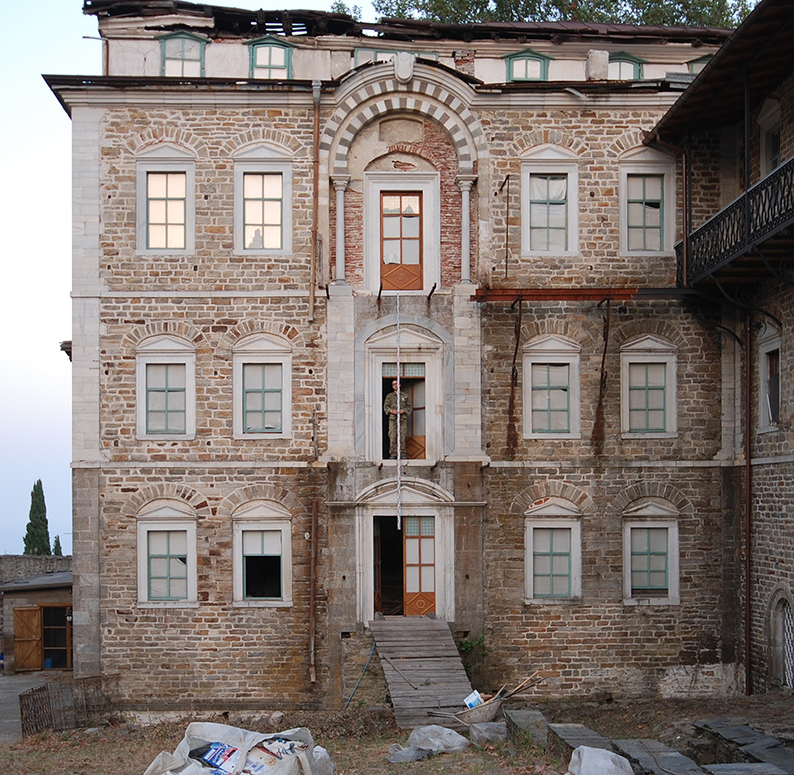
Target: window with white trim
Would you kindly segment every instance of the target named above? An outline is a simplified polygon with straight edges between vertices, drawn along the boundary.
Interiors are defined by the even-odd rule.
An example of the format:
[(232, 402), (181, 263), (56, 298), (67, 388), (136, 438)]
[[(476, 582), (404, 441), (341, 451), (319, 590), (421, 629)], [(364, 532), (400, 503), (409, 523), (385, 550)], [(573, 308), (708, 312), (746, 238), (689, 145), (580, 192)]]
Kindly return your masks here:
[(267, 37), (249, 42), (250, 62), (250, 78), (263, 79), (284, 80), (292, 77), (291, 59), (292, 55), (292, 47), (275, 38)]
[(196, 550), (196, 517), (192, 510), (184, 504), (177, 501), (160, 500), (147, 504), (137, 516), (138, 604), (150, 607), (174, 607), (195, 606), (197, 601)]
[(550, 335), (536, 338), (526, 344), (523, 349), (524, 415), (524, 438), (580, 438), (579, 363), (581, 346), (561, 337)]
[(232, 516), (233, 528), (233, 585), (235, 606), (287, 607), (292, 605), (291, 513), (280, 504), (269, 501), (253, 501), (237, 509)]
[(545, 145), (531, 150), (522, 156), (521, 167), (522, 221), (522, 254), (574, 255), (578, 253), (578, 160), (575, 154), (566, 149)]
[(643, 66), (646, 61), (624, 52), (613, 54), (609, 56), (608, 75), (609, 80), (640, 80), (643, 76)]
[(624, 344), (621, 348), (621, 428), (624, 436), (674, 436), (677, 431), (677, 362), (675, 345), (656, 336), (644, 336)]
[(234, 414), (234, 436), (241, 439), (262, 438), (289, 438), (291, 434), (292, 391), (292, 349), (287, 340), (274, 335), (254, 334), (244, 338), (235, 344), (233, 351)]
[(195, 158), (193, 154), (172, 144), (164, 143), (137, 155), (137, 252), (142, 253), (169, 254), (189, 254), (194, 252), (195, 204)]
[(370, 290), (378, 291), (383, 283), (383, 291), (423, 291), (440, 282), (440, 221), (439, 177), (437, 173), (407, 173), (365, 172), (365, 283)]
[(535, 81), (548, 81), (549, 57), (529, 49), (505, 57), (507, 72), (507, 82)]
[(759, 338), (758, 346), (759, 352), (759, 369), (760, 381), (759, 404), (759, 428), (760, 432), (777, 430), (780, 416), (781, 386), (780, 387), (781, 343), (779, 332), (771, 326), (767, 326)]
[(175, 336), (163, 335), (146, 338), (136, 348), (137, 437), (141, 439), (185, 439), (195, 437), (195, 345)]
[(292, 250), (292, 167), (290, 154), (274, 146), (260, 143), (240, 149), (234, 156), (235, 206), (235, 221), (234, 248), (236, 253), (244, 255), (271, 254), (289, 254)]
[(206, 39), (187, 33), (179, 33), (161, 37), (161, 75), (168, 77), (204, 77), (204, 52), (206, 44)]
[(687, 63), (688, 67), (688, 72), (691, 74), (699, 74), (713, 58), (713, 54), (708, 54), (693, 60), (691, 60)]
[(624, 604), (675, 605), (680, 604), (679, 579), (679, 547), (677, 511), (671, 504), (654, 499), (645, 499), (632, 505), (624, 512), (623, 533)]
[(553, 603), (581, 599), (581, 513), (574, 504), (560, 498), (551, 497), (525, 511), (525, 603)]
[(631, 150), (621, 158), (619, 167), (620, 185), (620, 227), (621, 252), (636, 255), (656, 255), (672, 253), (675, 225), (674, 162), (667, 155), (652, 149)]

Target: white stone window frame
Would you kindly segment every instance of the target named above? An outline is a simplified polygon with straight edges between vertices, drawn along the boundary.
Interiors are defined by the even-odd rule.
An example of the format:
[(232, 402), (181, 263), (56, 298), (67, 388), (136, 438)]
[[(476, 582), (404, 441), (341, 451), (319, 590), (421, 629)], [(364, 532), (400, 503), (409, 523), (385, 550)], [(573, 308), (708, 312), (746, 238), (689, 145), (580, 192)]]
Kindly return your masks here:
[[(443, 342), (412, 329), (403, 329), (400, 335), (400, 363), (425, 363), (426, 416), (425, 459), (403, 460), (403, 465), (415, 465), (430, 466), (443, 457), (444, 445), (444, 397)], [(394, 330), (374, 336), (366, 343), (365, 386), (366, 455), (368, 460), (387, 466), (397, 466), (397, 461), (383, 458), (383, 418), (382, 377), (384, 364), (397, 362)]]
[[(234, 156), (234, 255), (252, 256), (261, 255), (291, 255), (293, 250), (293, 226), (292, 222), (293, 200), (293, 173), (292, 156), (284, 150), (265, 143), (258, 143), (239, 150)], [(246, 248), (244, 244), (244, 173), (280, 173), (282, 177), (282, 245), (279, 249), (253, 248)]]
[[(233, 438), (238, 439), (285, 439), (292, 437), (292, 348), (286, 341), (274, 335), (264, 334), (255, 334), (244, 337), (233, 346)], [(282, 368), (282, 431), (273, 433), (263, 432), (247, 433), (243, 431), (244, 425), (243, 366), (248, 364), (280, 364)]]
[[(635, 257), (640, 256), (674, 256), (675, 220), (675, 162), (670, 156), (654, 149), (643, 148), (633, 149), (622, 156), (619, 161), (619, 205), (620, 249), (622, 255)], [(662, 176), (663, 183), (662, 249), (658, 251), (638, 250), (628, 250), (628, 179), (629, 175), (647, 175)]]
[[(143, 507), (137, 516), (137, 592), (139, 608), (198, 608), (197, 583), (197, 552), (196, 548), (197, 522), (195, 513), (187, 506), (179, 501), (158, 500), (150, 503)], [(148, 533), (160, 531), (186, 531), (187, 547), (187, 594), (185, 599), (177, 600), (149, 600), (149, 590)]]
[[(170, 335), (146, 337), (136, 348), (136, 437), (141, 440), (165, 440), (169, 441), (195, 438), (196, 430), (196, 347), (182, 338)], [(148, 364), (175, 365), (185, 365), (185, 432), (181, 434), (177, 433), (150, 433), (147, 429), (147, 368)]]
[(759, 381), (758, 404), (758, 433), (765, 433), (779, 431), (779, 422), (774, 422), (771, 417), (767, 401), (769, 380), (769, 355), (777, 349), (779, 356), (779, 372), (778, 410), (779, 418), (781, 413), (784, 393), (782, 389), (782, 355), (780, 332), (772, 326), (766, 326), (758, 340), (758, 359)]
[[(628, 439), (653, 438), (674, 438), (678, 436), (677, 418), (677, 354), (675, 345), (659, 337), (648, 335), (631, 341), (621, 346), (620, 356), (621, 366), (621, 437)], [(665, 414), (666, 426), (664, 431), (644, 431), (632, 430), (630, 424), (630, 409), (629, 396), (630, 390), (629, 369), (631, 364), (660, 363), (665, 364)]]
[[(767, 97), (757, 118), (760, 133), (759, 142), (759, 151), (760, 155), (759, 164), (761, 178), (765, 177), (775, 170), (779, 165), (772, 165), (770, 157), (771, 150), (769, 146), (770, 136), (775, 130), (780, 131), (781, 125), (781, 113), (779, 100)], [(781, 155), (780, 162), (783, 160)]]
[[(582, 603), (582, 554), (581, 531), (582, 513), (574, 504), (562, 498), (551, 497), (525, 510), (524, 563), (525, 568), (524, 603), (528, 605), (564, 605)], [(535, 528), (569, 529), (571, 533), (570, 554), (570, 580), (571, 594), (567, 596), (534, 596), (534, 532)]]
[[(581, 438), (580, 378), (580, 360), (581, 346), (573, 341), (554, 335), (535, 337), (523, 346), (523, 437), (529, 439), (574, 439)], [(543, 431), (535, 431), (532, 426), (532, 380), (531, 373), (533, 364), (569, 365), (569, 428), (568, 432)]]
[[(186, 149), (170, 143), (162, 143), (136, 154), (136, 253), (140, 255), (191, 255), (195, 253), (195, 208), (196, 204), (195, 187), (195, 155)], [(168, 248), (148, 248), (148, 176), (149, 172), (160, 173), (184, 173), (186, 181), (185, 214), (185, 247), (180, 249)]]
[[(288, 510), (279, 504), (265, 500), (249, 502), (240, 507), (232, 514), (233, 536), (233, 607), (246, 608), (288, 608), (293, 606), (292, 561), (292, 516)], [(280, 599), (271, 598), (263, 599), (249, 599), (244, 596), (243, 531), (279, 531), (281, 535), (281, 575), (282, 595)]]
[(423, 289), (409, 291), (383, 290), (383, 295), (415, 295), (426, 294), (434, 284), (440, 285), (441, 272), (440, 239), (440, 177), (438, 172), (364, 172), (364, 228), (365, 238), (364, 285), (367, 290), (377, 293), (380, 289), (381, 245), (381, 193), (393, 191), (418, 191), (422, 193), (423, 208), (422, 241), (423, 271)]
[[(671, 504), (654, 499), (643, 499), (627, 508), (623, 514), (623, 604), (629, 606), (680, 606), (679, 513)], [(631, 550), (631, 532), (633, 528), (666, 528), (667, 532), (668, 585), (666, 596), (657, 596), (632, 595)]]
[[(541, 255), (546, 256), (573, 256), (579, 254), (579, 201), (578, 156), (568, 149), (546, 144), (529, 150), (521, 156), (521, 243), (523, 256)], [(530, 229), (531, 225), (530, 205), (531, 195), (530, 178), (532, 174), (564, 174), (567, 178), (567, 247), (565, 251), (550, 250), (544, 251), (531, 249)]]

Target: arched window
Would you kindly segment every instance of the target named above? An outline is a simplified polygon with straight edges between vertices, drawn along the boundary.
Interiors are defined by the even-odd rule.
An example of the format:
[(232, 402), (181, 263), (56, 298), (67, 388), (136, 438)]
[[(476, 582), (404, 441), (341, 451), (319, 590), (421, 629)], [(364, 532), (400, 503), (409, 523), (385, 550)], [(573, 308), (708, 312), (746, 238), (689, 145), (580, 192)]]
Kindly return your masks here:
[(507, 69), (507, 82), (533, 81), (547, 81), (549, 62), (551, 58), (527, 48), (526, 50), (506, 56), (505, 60)]
[(204, 76), (204, 52), (207, 41), (204, 37), (189, 33), (178, 33), (161, 36), (161, 75), (168, 77), (179, 77), (183, 78)]

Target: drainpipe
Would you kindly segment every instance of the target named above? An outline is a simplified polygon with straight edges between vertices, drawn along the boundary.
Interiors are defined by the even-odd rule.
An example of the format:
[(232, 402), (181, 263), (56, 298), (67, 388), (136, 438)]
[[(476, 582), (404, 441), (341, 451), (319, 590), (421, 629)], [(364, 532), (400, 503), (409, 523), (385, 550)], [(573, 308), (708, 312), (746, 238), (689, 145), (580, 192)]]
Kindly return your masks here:
[(315, 297), (315, 288), (317, 280), (318, 242), (319, 186), (319, 154), (320, 132), (320, 111), (321, 81), (314, 79), (312, 83), (313, 111), (313, 195), (313, 214), (311, 239), (312, 243), (311, 258), (311, 274), (309, 294), (309, 322), (314, 323)]
[(751, 526), (752, 512), (751, 508), (752, 482), (751, 451), (751, 374), (752, 352), (751, 327), (751, 315), (749, 311), (745, 316), (745, 362), (744, 366), (745, 388), (744, 411), (744, 443), (745, 465), (744, 498), (744, 517), (745, 527), (744, 534), (745, 556), (744, 560), (745, 592), (744, 618), (745, 628), (745, 694), (749, 696), (752, 692), (751, 617), (751, 594), (752, 590), (751, 579)]
[(316, 683), (316, 662), (315, 658), (316, 642), (316, 573), (318, 541), (317, 531), (318, 519), (318, 502), (315, 498), (312, 503), (311, 528), (311, 551), (310, 574), (310, 609), (309, 632), (309, 675), (311, 683)]

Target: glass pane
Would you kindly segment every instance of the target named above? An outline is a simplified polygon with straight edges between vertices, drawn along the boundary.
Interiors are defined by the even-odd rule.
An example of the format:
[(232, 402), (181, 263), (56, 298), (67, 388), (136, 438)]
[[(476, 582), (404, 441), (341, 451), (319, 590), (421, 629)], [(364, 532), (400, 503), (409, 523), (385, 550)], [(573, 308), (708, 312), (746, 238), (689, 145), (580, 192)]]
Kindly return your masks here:
[(435, 592), (435, 570), (433, 566), (422, 566), (421, 571), (421, 590), (424, 592)]
[(419, 539), (407, 538), (405, 542), (405, 562), (411, 564), (419, 564)]
[(555, 230), (548, 233), (548, 250), (561, 252), (567, 250), (567, 231), (563, 230)]
[(183, 61), (180, 59), (165, 59), (163, 72), (166, 77), (181, 77), (183, 74)]
[(186, 173), (167, 173), (168, 198), (179, 198), (184, 199), (186, 196)]
[(646, 364), (629, 364), (629, 385), (632, 387), (644, 387), (646, 384)]
[(551, 581), (549, 576), (544, 576), (535, 576), (534, 581), (534, 594), (537, 596), (549, 596), (551, 592)]
[(194, 61), (187, 61), (183, 62), (183, 73), (184, 77), (201, 77), (201, 67), (199, 59)]
[(172, 579), (177, 579), (186, 578), (187, 574), (187, 569), (185, 560), (182, 558), (176, 558), (172, 557), (169, 561), (169, 574)]
[(166, 423), (166, 416), (164, 412), (158, 412), (150, 411), (147, 416), (147, 432), (154, 433), (163, 432), (167, 430)]
[(551, 557), (547, 554), (536, 554), (534, 558), (534, 570), (536, 575), (549, 575), (551, 568)]
[(568, 364), (563, 364), (561, 365), (549, 365), (548, 367), (549, 381), (552, 386), (568, 386)]
[(665, 428), (664, 411), (654, 410), (648, 412), (648, 425), (649, 429), (657, 429), (662, 430)]
[(409, 218), (402, 218), (402, 224), (403, 236), (410, 238), (418, 238), (420, 234), (420, 219), (416, 217), (411, 217)]
[(422, 535), (427, 536), (434, 535), (434, 517), (421, 517), (421, 527)]
[(382, 197), (382, 206), (384, 214), (400, 214), (400, 196), (387, 195)]
[(149, 200), (149, 220), (150, 224), (162, 224), (166, 222), (167, 203), (166, 200)]
[(650, 389), (647, 394), (648, 398), (648, 405), (649, 409), (656, 409), (654, 410), (664, 409), (664, 389)]
[(259, 364), (243, 364), (243, 375), (245, 388), (249, 390), (263, 387), (263, 366)]
[(282, 551), (282, 534), (280, 530), (267, 530), (262, 532), (263, 545), (263, 554), (268, 555), (281, 555)]
[(627, 175), (627, 182), (628, 198), (632, 200), (638, 200), (642, 199), (644, 194), (643, 181), (643, 177), (636, 175)]
[(279, 432), (282, 430), (281, 417), (280, 411), (276, 412), (269, 411), (265, 413), (265, 426), (264, 430), (268, 432)]
[(563, 596), (567, 597), (570, 593), (569, 588), (569, 579), (567, 575), (562, 576), (556, 576), (552, 578), (552, 596)]
[(152, 557), (150, 560), (150, 576), (158, 578), (167, 576), (168, 566), (168, 559), (165, 557)]
[(170, 543), (170, 554), (185, 555), (187, 554), (187, 531), (169, 531)]
[(416, 593), (420, 591), (419, 580), (419, 566), (407, 566), (405, 570), (405, 584), (407, 593)]
[(648, 530), (649, 534), (649, 547), (652, 552), (667, 552), (667, 528), (652, 528)]
[(187, 579), (172, 579), (170, 583), (170, 592), (169, 597), (176, 599), (185, 599), (187, 596)]
[(418, 265), (420, 262), (420, 245), (418, 240), (411, 240), (403, 243), (403, 264), (408, 265)]
[(285, 62), (286, 49), (278, 46), (270, 47), (270, 64), (276, 66), (283, 66)]
[(264, 409), (268, 412), (279, 412), (281, 409), (281, 392), (268, 392), (264, 394)]
[(282, 567), (281, 558), (277, 556), (250, 556), (244, 558), (244, 596), (249, 599), (279, 599), (283, 597), (281, 583)]
[(630, 228), (628, 232), (628, 250), (642, 250), (646, 249), (645, 244), (645, 234), (644, 229)]
[(150, 578), (149, 583), (149, 596), (153, 599), (159, 599), (167, 597), (167, 580), (162, 578)]
[(181, 249), (185, 247), (185, 227), (180, 225), (178, 226), (167, 226), (167, 248)]
[(663, 180), (662, 176), (645, 176), (645, 199), (650, 200), (656, 200), (656, 207), (658, 207), (662, 197), (662, 184)]
[(556, 555), (552, 557), (552, 573), (555, 575), (563, 575), (567, 576), (569, 569), (569, 559), (567, 554), (565, 555)]
[(628, 221), (630, 226), (641, 226), (645, 223), (644, 218), (645, 208), (642, 202), (630, 202), (628, 205)]
[(644, 222), (646, 226), (656, 229), (660, 226), (661, 220), (661, 210), (659, 202), (646, 202), (644, 206)]
[(245, 226), (244, 240), (246, 249), (258, 250), (264, 248), (264, 243), (261, 226)]
[(258, 66), (266, 66), (270, 64), (271, 58), (271, 52), (273, 49), (269, 46), (257, 46), (255, 49), (255, 64)]
[(382, 233), (383, 238), (400, 238), (400, 218), (392, 218), (383, 218)]
[(416, 195), (402, 196), (402, 213), (409, 216), (410, 214), (417, 215), (420, 213), (420, 197)]
[(282, 197), (282, 177), (281, 173), (269, 173), (262, 176), (263, 180), (263, 197), (269, 199), (276, 199), (280, 200)]
[(280, 201), (264, 201), (264, 219), (263, 224), (280, 226), (282, 210)]
[(643, 529), (635, 528), (631, 530), (631, 546), (632, 552), (643, 552), (648, 550), (648, 529)]
[(571, 529), (567, 528), (556, 528), (553, 533), (554, 549), (557, 552), (570, 552), (571, 538)]
[(543, 528), (535, 528), (533, 532), (533, 540), (535, 552), (542, 553), (549, 553), (551, 546), (551, 530)]
[(262, 555), (262, 531), (243, 531), (242, 536), (242, 547), (243, 555)]
[(665, 379), (666, 365), (663, 363), (653, 363), (647, 364), (648, 384), (654, 386), (665, 386)]
[(567, 390), (551, 390), (549, 394), (549, 409), (559, 412), (567, 409), (568, 405), (568, 395)]
[(551, 426), (548, 430), (555, 432), (569, 432), (569, 421), (567, 410), (552, 413), (550, 417)]
[(147, 178), (148, 198), (164, 198), (166, 195), (166, 174), (162, 173), (148, 173)]
[(411, 516), (412, 517), (405, 517), (403, 521), (404, 531), (407, 536), (418, 536), (420, 523), (419, 522), (419, 518)]
[(550, 204), (548, 207), (548, 223), (551, 228), (561, 231), (565, 229), (567, 208), (564, 204)]
[(250, 200), (245, 202), (244, 207), (244, 215), (245, 223), (251, 225), (257, 224), (260, 225), (264, 223), (264, 203), (260, 200)]
[(632, 589), (638, 589), (647, 588), (647, 575), (643, 572), (632, 572), (631, 576), (632, 582)]
[(244, 174), (244, 198), (248, 199), (255, 198), (261, 199), (263, 194), (263, 182), (264, 176), (260, 174), (249, 174)]
[(182, 364), (171, 364), (166, 365), (167, 371), (168, 384), (169, 388), (180, 388), (184, 389), (186, 386), (186, 367)]
[(264, 376), (264, 383), (266, 388), (271, 389), (281, 389), (282, 373), (282, 364), (264, 364), (263, 368)]
[(390, 240), (384, 240), (383, 245), (383, 264), (396, 264), (400, 263), (400, 252), (401, 244), (400, 240), (388, 239)]
[(651, 588), (660, 589), (667, 589), (667, 578), (666, 573), (662, 572), (654, 571), (649, 574), (650, 579), (649, 583)]
[(147, 384), (147, 388), (164, 388), (166, 385), (167, 365), (153, 364), (148, 364), (146, 368)]
[(266, 226), (264, 229), (263, 239), (264, 237), (264, 249), (274, 249), (272, 250), (280, 249), (282, 245), (281, 236), (281, 226)]
[(530, 203), (530, 222), (533, 227), (545, 227), (548, 223), (548, 205), (544, 202), (539, 203)]
[(434, 564), (434, 546), (435, 542), (434, 538), (430, 537), (428, 538), (420, 538), (421, 546), (421, 559), (423, 564)]
[(567, 176), (550, 176), (547, 178), (548, 182), (548, 196), (549, 200), (559, 202), (565, 202), (567, 195)]

